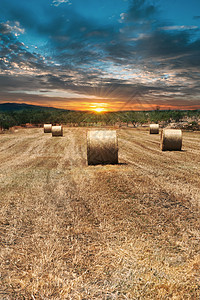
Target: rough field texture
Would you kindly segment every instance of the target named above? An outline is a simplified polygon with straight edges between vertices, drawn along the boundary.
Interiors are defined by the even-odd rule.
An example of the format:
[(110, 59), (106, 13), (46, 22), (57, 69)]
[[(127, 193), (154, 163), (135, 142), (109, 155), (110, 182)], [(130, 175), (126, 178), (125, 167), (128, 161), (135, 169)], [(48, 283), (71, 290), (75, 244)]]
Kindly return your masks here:
[(87, 166), (86, 162), (87, 152), (86, 137), (87, 129), (77, 128), (64, 128), (64, 137), (52, 138), (50, 134), (44, 134), (42, 129), (23, 129), (11, 134), (0, 135), (0, 226), (1, 231), (0, 276), (0, 299), (122, 299), (200, 299), (200, 254), (199, 231), (200, 191), (200, 133), (190, 132), (183, 132), (183, 146), (181, 152), (161, 152), (159, 135), (149, 135), (148, 131), (133, 129), (117, 130), (119, 146), (119, 165)]

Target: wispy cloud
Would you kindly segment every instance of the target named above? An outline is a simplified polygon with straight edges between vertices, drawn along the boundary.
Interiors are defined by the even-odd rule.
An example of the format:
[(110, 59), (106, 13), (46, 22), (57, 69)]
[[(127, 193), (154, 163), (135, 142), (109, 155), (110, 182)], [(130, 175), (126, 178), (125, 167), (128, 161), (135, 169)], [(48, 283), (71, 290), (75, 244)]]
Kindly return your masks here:
[(191, 30), (200, 28), (197, 26), (190, 26), (183, 25), (179, 26), (167, 26), (161, 27), (158, 29), (165, 30)]
[(69, 5), (73, 4), (69, 1), (71, 0), (53, 0), (52, 5), (57, 6), (61, 5), (59, 4), (67, 3)]

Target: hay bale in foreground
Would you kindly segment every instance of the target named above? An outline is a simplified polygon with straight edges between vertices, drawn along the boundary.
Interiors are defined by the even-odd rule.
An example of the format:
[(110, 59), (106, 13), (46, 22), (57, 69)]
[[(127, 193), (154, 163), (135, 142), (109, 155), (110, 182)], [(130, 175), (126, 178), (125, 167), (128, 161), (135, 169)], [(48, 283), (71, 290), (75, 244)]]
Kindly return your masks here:
[(44, 124), (44, 133), (51, 133), (52, 129), (52, 124)]
[(150, 124), (150, 134), (159, 134), (159, 124)]
[(179, 129), (163, 129), (161, 133), (161, 149), (162, 151), (169, 150), (173, 150), (180, 151), (182, 146), (182, 131)]
[(116, 130), (93, 130), (88, 132), (87, 137), (87, 155), (88, 165), (107, 164), (117, 164), (118, 162), (118, 142), (116, 132)]
[(63, 129), (62, 125), (60, 126), (52, 126), (52, 136), (63, 136)]

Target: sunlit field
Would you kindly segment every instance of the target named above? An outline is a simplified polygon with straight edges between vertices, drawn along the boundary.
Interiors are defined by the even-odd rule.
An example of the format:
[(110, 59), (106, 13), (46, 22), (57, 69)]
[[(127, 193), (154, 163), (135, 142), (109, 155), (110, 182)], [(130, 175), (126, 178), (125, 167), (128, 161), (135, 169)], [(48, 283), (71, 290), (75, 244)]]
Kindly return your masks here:
[(150, 135), (146, 129), (121, 128), (117, 130), (119, 149), (119, 165), (107, 165), (87, 166), (87, 128), (65, 128), (63, 137), (53, 137), (49, 134), (44, 134), (42, 128), (34, 129), (19, 129), (15, 132), (0, 134), (0, 197), (1, 209), (0, 213), (1, 235), (0, 299), (110, 299), (200, 299), (200, 245), (199, 241), (200, 181), (200, 132), (183, 132), (183, 144), (182, 151), (160, 151), (160, 135)]

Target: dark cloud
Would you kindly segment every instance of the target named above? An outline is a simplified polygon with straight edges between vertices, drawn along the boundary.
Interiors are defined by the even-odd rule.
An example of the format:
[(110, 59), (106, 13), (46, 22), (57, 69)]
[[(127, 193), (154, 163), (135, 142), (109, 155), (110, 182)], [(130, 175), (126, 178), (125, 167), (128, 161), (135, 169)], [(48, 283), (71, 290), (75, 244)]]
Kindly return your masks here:
[(41, 19), (37, 13), (36, 10), (23, 1), (21, 2), (17, 8), (11, 2), (8, 10), (8, 4), (4, 3), (3, 7), (9, 14), (11, 18), (19, 22), (28, 32), (36, 34), (46, 40), (45, 50), (52, 55), (54, 60), (65, 65), (77, 64), (77, 65), (89, 63), (99, 60), (103, 57), (104, 46), (117, 36), (116, 31), (113, 27), (106, 27), (96, 24), (92, 19), (88, 20), (77, 13), (69, 6), (61, 6), (55, 7), (50, 5), (46, 7), (43, 0), (40, 8), (43, 12), (45, 18)]
[(187, 31), (180, 32), (170, 33), (166, 31), (158, 30), (156, 30), (150, 35), (141, 39), (137, 42), (136, 48), (139, 53), (145, 55), (143, 56), (158, 57), (156, 58), (164, 57), (162, 58), (167, 57), (166, 58), (188, 53), (189, 55), (193, 52), (198, 50), (198, 46), (199, 42), (200, 41), (190, 42), (190, 33)]
[[(50, 2), (47, 0), (40, 0), (39, 7), (36, 1), (31, 1), (21, 0), (17, 2), (17, 6), (15, 1), (9, 0), (1, 0), (1, 19), (4, 20), (4, 16), (6, 16), (10, 20), (18, 21), (21, 25), (23, 27), (27, 29), (25, 30), (35, 31), (39, 31), (40, 29), (45, 30), (42, 28), (48, 28), (48, 26), (52, 17), (56, 18), (55, 17), (54, 11), (53, 7), (50, 6)], [(50, 27), (49, 30), (51, 29)]]
[[(189, 96), (190, 87), (183, 80), (192, 82), (193, 90), (193, 95), (197, 96), (199, 92), (199, 75), (198, 70), (200, 63), (200, 40), (195, 36), (196, 32), (188, 27), (178, 30), (166, 21), (161, 21), (158, 7), (148, 0), (132, 0), (127, 11), (123, 12), (120, 20), (115, 26), (99, 24), (92, 19), (87, 19), (81, 16), (69, 6), (46, 6), (46, 0), (41, 0), (40, 13), (38, 15), (34, 6), (25, 0), (19, 1), (17, 8), (12, 1), (3, 0), (1, 14), (9, 16), (13, 21), (3, 20), (0, 25), (0, 65), (2, 72), (0, 80), (0, 86), (3, 93), (0, 99), (6, 99), (15, 95), (10, 93), (6, 96), (6, 91), (31, 91), (36, 90), (47, 93), (50, 89), (70, 91), (79, 94), (85, 93), (91, 96), (108, 97), (130, 103), (144, 99), (149, 102), (157, 99), (158, 95), (163, 95), (163, 98), (170, 99), (171, 95), (176, 96), (177, 91), (181, 93), (182, 97)], [(20, 34), (23, 35), (23, 30), (36, 37), (43, 40), (43, 48), (36, 44), (41, 50), (31, 51), (24, 43), (20, 42)], [(138, 69), (141, 73), (138, 77), (128, 78), (122, 74), (127, 69), (133, 73)], [(47, 102), (54, 99), (43, 95), (33, 95), (33, 100), (42, 99)], [(16, 93), (16, 97), (24, 100), (26, 96), (31, 102), (31, 95)], [(163, 74), (172, 72), (175, 78), (170, 82)], [(193, 18), (199, 20), (199, 15)], [(42, 13), (46, 18), (41, 18)], [(143, 78), (143, 73), (147, 74)]]
[(124, 15), (124, 19), (129, 22), (139, 23), (144, 22), (144, 23), (149, 22), (155, 19), (156, 16), (158, 11), (157, 7), (151, 3), (145, 0), (132, 0), (131, 3), (129, 10)]

